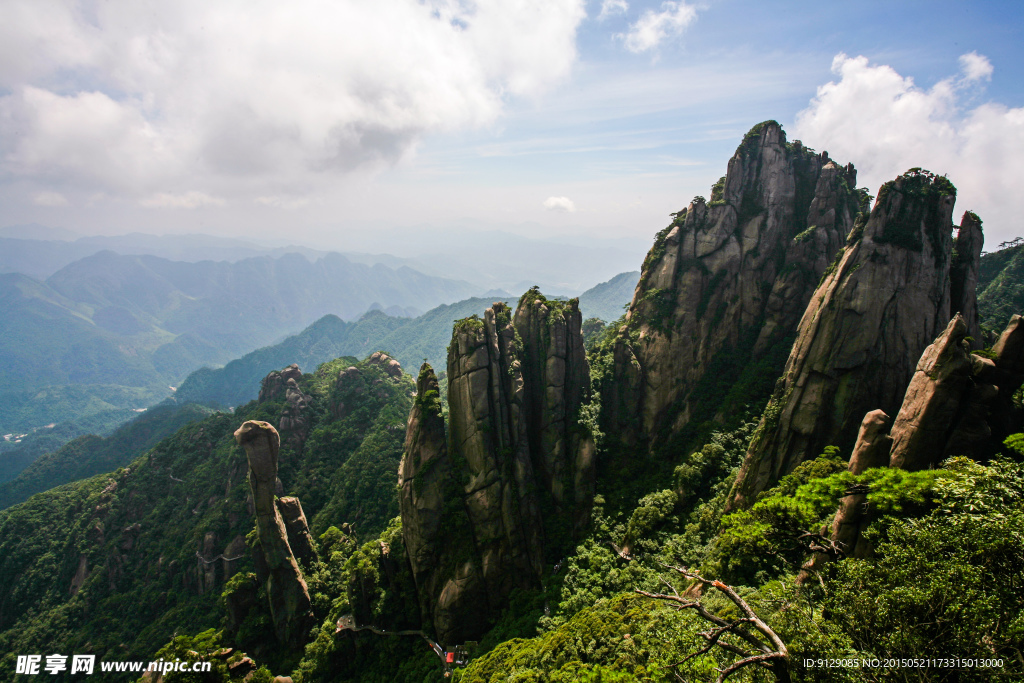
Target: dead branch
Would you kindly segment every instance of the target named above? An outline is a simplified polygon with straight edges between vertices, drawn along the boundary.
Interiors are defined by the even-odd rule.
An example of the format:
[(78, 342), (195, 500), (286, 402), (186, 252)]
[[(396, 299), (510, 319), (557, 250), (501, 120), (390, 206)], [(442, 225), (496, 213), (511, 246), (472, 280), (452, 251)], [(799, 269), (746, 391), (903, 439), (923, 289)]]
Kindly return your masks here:
[[(767, 623), (763, 621), (743, 599), (729, 586), (718, 580), (709, 580), (686, 568), (669, 565), (672, 570), (689, 579), (708, 587), (712, 587), (725, 595), (745, 616), (739, 619), (728, 621), (710, 612), (700, 601), (681, 598), (673, 587), (673, 595), (654, 593), (636, 589), (637, 593), (649, 598), (667, 602), (677, 609), (692, 609), (702, 618), (717, 627), (699, 634), (708, 642), (704, 648), (665, 668), (674, 669), (692, 658), (708, 653), (717, 646), (742, 658), (720, 671), (717, 683), (722, 683), (732, 674), (746, 666), (753, 665), (764, 667), (772, 671), (778, 681), (787, 683), (791, 680), (789, 668), (789, 653), (783, 641)], [(723, 639), (728, 634), (737, 636), (754, 648), (754, 652), (750, 652)]]

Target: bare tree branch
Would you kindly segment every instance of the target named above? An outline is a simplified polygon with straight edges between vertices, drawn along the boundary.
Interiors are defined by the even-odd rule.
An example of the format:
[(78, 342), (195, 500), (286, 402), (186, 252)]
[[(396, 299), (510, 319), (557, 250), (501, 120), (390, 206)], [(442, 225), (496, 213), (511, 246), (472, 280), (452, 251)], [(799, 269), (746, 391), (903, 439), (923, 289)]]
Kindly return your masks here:
[[(707, 653), (717, 646), (742, 658), (720, 671), (717, 683), (722, 683), (732, 674), (746, 666), (752, 665), (763, 666), (771, 670), (779, 682), (787, 683), (791, 680), (789, 668), (789, 653), (784, 642), (767, 623), (763, 621), (732, 587), (720, 581), (707, 579), (684, 567), (665, 566), (681, 575), (706, 587), (714, 588), (725, 595), (745, 616), (730, 622), (712, 613), (698, 600), (691, 600), (680, 597), (677, 591), (672, 586), (673, 595), (654, 593), (636, 589), (636, 593), (654, 599), (670, 603), (677, 609), (693, 609), (703, 619), (718, 627), (700, 634), (708, 641), (706, 646), (675, 663), (664, 667), (674, 669), (693, 658)], [(756, 649), (756, 653), (749, 652), (723, 639), (726, 634), (732, 634), (741, 638)], [(757, 634), (747, 630), (748, 626), (756, 630)]]

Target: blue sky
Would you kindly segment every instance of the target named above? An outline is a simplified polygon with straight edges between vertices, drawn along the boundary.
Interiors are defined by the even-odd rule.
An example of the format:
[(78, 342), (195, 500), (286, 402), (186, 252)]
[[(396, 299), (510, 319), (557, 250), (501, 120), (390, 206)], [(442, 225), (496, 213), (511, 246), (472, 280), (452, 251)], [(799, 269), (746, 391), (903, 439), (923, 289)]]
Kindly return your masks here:
[(502, 229), (532, 236), (568, 235), (648, 241), (669, 217), (719, 177), (743, 133), (760, 120), (777, 118), (791, 137), (860, 168), (860, 182), (871, 189), (913, 165), (948, 174), (961, 191), (957, 210), (974, 209), (984, 218), (989, 246), (1017, 235), (1024, 201), (1017, 190), (1024, 175), (1024, 12), (1018, 2), (704, 2), (395, 0), (377, 3), (298, 1), (294, 3), (191, 2), (82, 3), (9, 0), (0, 36), (0, 153), (0, 225), (35, 222), (89, 232), (200, 232), (371, 249), (389, 229)]

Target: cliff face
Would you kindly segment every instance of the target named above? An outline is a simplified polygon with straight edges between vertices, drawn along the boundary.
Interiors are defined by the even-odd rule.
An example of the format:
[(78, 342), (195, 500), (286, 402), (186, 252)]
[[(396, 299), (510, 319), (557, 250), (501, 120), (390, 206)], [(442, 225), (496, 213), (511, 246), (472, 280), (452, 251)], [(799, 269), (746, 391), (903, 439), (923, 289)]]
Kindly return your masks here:
[(780, 125), (767, 121), (749, 132), (731, 160), (723, 183), (713, 188), (710, 204), (697, 197), (658, 237), (645, 262), (639, 284), (614, 349), (614, 366), (610, 381), (602, 389), (604, 430), (619, 437), (626, 447), (654, 447), (695, 418), (694, 410), (704, 410), (701, 419), (710, 419), (720, 406), (709, 406), (701, 382), (731, 382), (745, 363), (758, 360), (793, 334), (814, 288), (853, 227), (863, 196), (855, 190), (856, 171), (802, 147), (799, 142), (787, 143)]
[(855, 231), (837, 262), (816, 289), (803, 316), (786, 367), (750, 447), (734, 489), (730, 508), (746, 503), (806, 459), (816, 457), (826, 446), (835, 445), (846, 451), (853, 445), (864, 414), (877, 408), (892, 416), (899, 409), (921, 353), (948, 324), (955, 307), (977, 322), (974, 290), (981, 239), (979, 222), (965, 215), (958, 240), (957, 301), (952, 302), (950, 269), (953, 246), (951, 219), (956, 190), (948, 180), (916, 169), (884, 185), (863, 229)]
[(504, 304), (495, 303), (480, 320), (474, 316), (456, 323), (448, 358), (449, 434), (445, 440), (436, 380), (429, 366), (423, 366), (418, 383), (418, 396), (407, 426), (406, 447), (399, 479), (404, 539), (412, 566), (422, 610), (442, 642), (454, 643), (479, 637), (498, 614), (513, 589), (538, 586), (545, 562), (565, 549), (566, 542), (586, 519), (592, 499), (594, 443), (578, 424), (580, 407), (589, 397), (589, 371), (582, 344), (581, 318), (576, 301), (551, 303), (533, 289), (522, 298), (514, 317)]

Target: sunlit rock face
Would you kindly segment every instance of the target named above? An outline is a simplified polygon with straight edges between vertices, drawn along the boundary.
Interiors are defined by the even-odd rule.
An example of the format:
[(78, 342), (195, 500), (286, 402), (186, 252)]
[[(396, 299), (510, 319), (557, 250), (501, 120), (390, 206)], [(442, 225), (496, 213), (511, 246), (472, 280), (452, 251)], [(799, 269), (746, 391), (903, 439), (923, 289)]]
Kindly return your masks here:
[[(845, 453), (854, 445), (864, 414), (876, 408), (896, 416), (922, 354), (958, 313), (966, 336), (968, 316), (976, 322), (975, 283), (980, 241), (980, 224), (972, 214), (965, 215), (957, 241), (953, 240), (952, 216), (956, 190), (948, 180), (916, 169), (884, 185), (865, 225), (856, 228), (841, 256), (819, 284), (806, 308), (782, 378), (763, 416), (733, 490), (729, 509), (744, 505), (806, 459), (818, 456), (826, 446), (836, 445)], [(956, 299), (952, 294), (951, 264), (955, 252), (958, 256)]]
[(621, 441), (623, 453), (655, 452), (693, 420), (710, 420), (724, 407), (721, 396), (712, 396), (709, 387), (734, 383), (745, 366), (775, 352), (781, 365), (778, 349), (791, 343), (796, 327), (817, 284), (850, 233), (867, 197), (856, 189), (856, 171), (802, 146), (799, 141), (788, 143), (780, 125), (770, 120), (751, 129), (729, 162), (726, 176), (713, 189), (710, 203), (698, 196), (658, 237), (643, 266), (642, 275), (614, 349), (614, 370), (602, 388), (602, 430)]
[(456, 322), (448, 357), (448, 430), (445, 434), (436, 376), (427, 364), (421, 370), (417, 385), (418, 397), (408, 421), (405, 452), (399, 475), (403, 536), (416, 583), (422, 613), (442, 642), (453, 643), (478, 638), (494, 620), (515, 588), (538, 587), (546, 563), (553, 563), (586, 522), (593, 496), (594, 444), (588, 432), (578, 424), (580, 408), (589, 398), (589, 372), (581, 334), (582, 320), (576, 301), (549, 301), (534, 289), (522, 297), (515, 315), (503, 303), (495, 303), (480, 319), (475, 317)]

